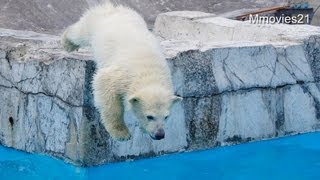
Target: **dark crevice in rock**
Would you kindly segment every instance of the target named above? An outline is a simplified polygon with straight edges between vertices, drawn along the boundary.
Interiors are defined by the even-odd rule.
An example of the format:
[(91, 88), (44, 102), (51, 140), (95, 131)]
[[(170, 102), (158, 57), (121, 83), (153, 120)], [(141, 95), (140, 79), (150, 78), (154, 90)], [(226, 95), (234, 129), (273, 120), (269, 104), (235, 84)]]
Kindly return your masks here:
[(80, 105), (73, 104), (62, 99), (61, 97), (45, 93), (46, 92), (35, 92), (37, 93), (31, 92), (27, 92), (23, 91), (19, 88), (15, 86), (9, 86), (1, 85), (0, 83), (0, 87), (10, 89), (15, 89), (19, 91), (21, 93), (25, 95), (32, 95), (36, 96), (38, 95), (42, 95), (56, 99), (60, 100), (61, 101), (71, 107), (82, 107), (84, 106)]
[(11, 70), (12, 68), (11, 61), (13, 61), (22, 57), (25, 55), (26, 55), (27, 51), (27, 47), (25, 43), (22, 44), (16, 47), (10, 48), (12, 49), (7, 49), (6, 52), (5, 58), (7, 61), (10, 67)]
[(226, 90), (218, 93), (214, 93), (210, 95), (204, 96), (181, 96), (184, 98), (206, 98), (223, 95), (226, 95), (230, 93), (235, 93), (240, 92), (238, 93), (247, 92), (258, 90), (276, 90), (278, 89), (290, 87), (296, 85), (306, 84), (319, 83), (318, 81), (301, 81), (298, 83), (289, 83), (281, 85), (276, 86), (274, 87), (268, 86), (266, 87), (262, 86), (252, 87), (244, 88), (240, 88), (236, 90)]
[(319, 62), (320, 56), (320, 37), (315, 36), (311, 36), (310, 38), (304, 41), (304, 47), (305, 55), (307, 59), (309, 64), (310, 64), (311, 70), (313, 74), (315, 81), (319, 81), (320, 79), (320, 60)]
[(300, 86), (303, 90), (303, 92), (308, 94), (313, 100), (315, 104), (314, 106), (316, 110), (316, 117), (319, 121), (320, 119), (320, 100), (316, 95), (311, 92), (313, 91), (311, 91), (309, 86), (304, 84), (301, 84)]
[[(279, 63), (279, 55), (280, 54), (276, 53), (276, 60), (275, 61), (272, 69), (269, 69), (269, 66), (268, 68), (272, 73), (272, 77), (270, 79), (269, 84), (272, 84), (273, 80), (273, 79), (275, 76), (278, 77), (276, 74), (277, 66)], [(274, 51), (278, 51), (277, 50), (274, 46), (272, 47)]]
[(14, 60), (18, 58), (23, 57), (25, 55), (26, 55), (27, 50), (26, 48), (26, 44), (21, 45), (23, 46), (19, 46), (16, 48), (12, 49), (7, 52), (6, 57), (8, 61)]
[(242, 138), (242, 137), (238, 135), (233, 135), (235, 136), (229, 137), (226, 139), (225, 138), (225, 142), (230, 143), (235, 143), (235, 144), (247, 142), (254, 140), (254, 139), (250, 137), (244, 138)]
[(234, 89), (233, 84), (226, 72), (226, 65), (225, 61), (229, 58), (229, 52), (230, 54), (229, 49), (227, 49), (227, 54), (225, 58), (223, 58), (222, 63), (223, 61), (223, 66), (222, 66), (224, 74), (224, 75), (229, 83), (229, 84), (231, 87), (231, 89)]
[(276, 91), (276, 119), (275, 123), (276, 131), (276, 136), (277, 136), (281, 133), (283, 133), (284, 129), (285, 118), (284, 109), (284, 94), (283, 89), (280, 89)]
[(103, 162), (117, 161), (117, 158), (112, 156), (113, 155), (112, 151), (111, 153), (112, 147), (111, 141), (109, 135), (103, 126), (100, 121), (100, 115), (98, 111), (94, 105), (94, 100), (92, 90), (92, 82), (94, 74), (96, 70), (96, 66), (95, 62), (91, 61), (87, 61), (85, 69), (86, 69), (85, 76), (84, 94), (83, 105), (83, 112), (85, 119), (82, 120), (81, 131), (82, 141), (85, 139), (80, 148), (86, 156), (80, 159), (82, 165), (102, 164)]
[(85, 78), (84, 93), (83, 91), (84, 96), (83, 103), (84, 107), (91, 107), (91, 109), (93, 104), (94, 104), (93, 100), (93, 96), (92, 91), (93, 93), (92, 85), (93, 77), (95, 73), (96, 69), (96, 63), (93, 61), (87, 61), (85, 67), (86, 72), (85, 73)]
[(9, 117), (9, 122), (11, 127), (13, 127), (14, 123), (14, 121), (12, 117)]
[(275, 135), (277, 136), (282, 132), (285, 118), (284, 115), (284, 104), (283, 106), (284, 101), (283, 96), (285, 94), (281, 93), (287, 88), (279, 88), (281, 89), (271, 90), (265, 90), (261, 91), (262, 95), (262, 99), (264, 104), (264, 108), (268, 111), (268, 115), (271, 122), (274, 123), (275, 129)]
[(292, 135), (296, 135), (301, 134), (294, 131), (285, 131), (284, 134), (285, 136)]
[(8, 53), (6, 53), (5, 59), (6, 59), (8, 64), (10, 68), (10, 70), (12, 70), (12, 66), (11, 63), (9, 59)]
[(3, 132), (0, 132), (0, 144), (2, 145), (6, 144), (4, 143), (5, 139), (5, 136)]
[[(182, 54), (178, 54), (174, 59), (166, 62), (170, 63), (173, 80), (178, 75), (177, 72), (180, 72), (183, 76), (181, 80), (183, 85), (179, 87), (177, 94), (180, 96), (188, 97), (189, 96), (196, 93), (204, 96), (211, 92), (218, 92), (213, 70), (211, 67), (210, 53), (203, 53), (198, 50), (191, 50)], [(197, 84), (197, 86), (194, 85)]]
[(220, 97), (214, 97), (210, 98), (205, 98), (199, 99), (195, 98), (184, 100), (184, 107), (187, 109), (193, 109), (193, 111), (189, 111), (185, 112), (186, 114), (186, 121), (189, 132), (187, 137), (188, 145), (187, 149), (194, 149), (214, 147), (217, 145), (216, 140), (218, 132), (219, 123), (219, 119), (221, 112), (221, 101)]
[[(142, 153), (137, 155), (132, 155), (120, 156), (112, 155), (110, 158), (110, 159), (101, 159), (100, 162), (94, 164), (95, 165), (103, 164), (108, 162), (109, 164), (111, 158), (113, 163), (127, 161), (133, 160), (137, 160), (141, 159), (150, 158), (163, 155), (170, 154), (174, 153), (176, 151), (160, 151), (158, 152), (150, 151), (146, 153)], [(81, 164), (82, 167), (89, 167), (93, 165), (93, 164)]]
[[(293, 70), (293, 66), (294, 67), (299, 70), (301, 74), (302, 74), (306, 77), (308, 77), (308, 75), (306, 75), (304, 71), (298, 66), (288, 58), (289, 56), (287, 55), (291, 53), (289, 52), (288, 54), (288, 48), (284, 48), (284, 59), (290, 67), (292, 71)], [(299, 81), (295, 73), (291, 72), (290, 71), (285, 65), (283, 65), (286, 69), (292, 76), (293, 78), (298, 80)]]
[[(35, 123), (36, 128), (38, 133), (37, 132), (38, 141), (39, 139), (38, 145), (39, 143), (38, 150), (38, 151), (42, 152), (45, 151), (45, 146), (47, 141), (45, 131), (44, 133), (41, 127), (41, 123), (40, 120), (36, 120)], [(40, 106), (36, 106), (36, 111), (37, 113), (35, 119), (40, 119)], [(29, 95), (25, 96), (25, 100), (22, 102), (26, 103), (22, 106), (24, 107), (27, 107), (29, 102)], [(28, 117), (27, 112), (28, 114), (28, 108), (24, 108), (24, 116)]]
[(227, 49), (228, 51), (226, 56), (222, 61), (223, 65), (222, 69), (223, 67), (223, 71), (225, 76), (229, 83), (231, 87), (231, 89), (235, 89), (234, 88), (233, 84), (229, 76), (227, 75), (230, 73), (227, 73), (227, 70), (239, 81), (244, 85), (245, 84), (243, 80), (233, 71), (232, 70), (228, 65), (226, 62), (226, 60), (228, 60), (230, 53), (229, 49)]

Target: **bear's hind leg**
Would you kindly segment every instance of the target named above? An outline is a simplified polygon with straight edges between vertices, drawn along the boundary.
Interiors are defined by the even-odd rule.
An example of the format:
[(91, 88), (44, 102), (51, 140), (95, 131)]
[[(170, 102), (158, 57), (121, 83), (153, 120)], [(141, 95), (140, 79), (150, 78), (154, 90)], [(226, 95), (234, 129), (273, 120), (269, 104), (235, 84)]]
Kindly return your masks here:
[(80, 44), (77, 41), (77, 37), (78, 39), (80, 38), (77, 31), (80, 31), (73, 25), (66, 29), (62, 35), (61, 39), (61, 43), (63, 47), (67, 52), (71, 52), (79, 49), (80, 48)]
[(79, 21), (72, 25), (67, 28), (63, 33), (61, 38), (61, 42), (65, 50), (69, 52), (75, 51), (81, 47), (88, 46), (89, 44), (89, 40), (91, 32), (90, 33), (91, 29), (87, 21), (89, 21), (86, 15), (79, 20)]
[(66, 30), (65, 31), (62, 36), (61, 43), (63, 47), (67, 52), (71, 52), (79, 49), (80, 47), (80, 46), (73, 43), (68, 37), (68, 29)]

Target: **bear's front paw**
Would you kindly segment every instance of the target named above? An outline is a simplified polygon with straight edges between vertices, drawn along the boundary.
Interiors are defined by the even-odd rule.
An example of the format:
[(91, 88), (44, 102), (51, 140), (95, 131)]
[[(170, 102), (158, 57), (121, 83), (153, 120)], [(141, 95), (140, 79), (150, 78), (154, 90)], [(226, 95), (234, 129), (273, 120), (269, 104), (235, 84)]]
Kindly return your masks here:
[(118, 128), (108, 132), (110, 133), (110, 134), (113, 139), (119, 141), (126, 141), (131, 139), (131, 136), (127, 128), (126, 127), (124, 128)]
[(81, 47), (71, 42), (67, 37), (67, 29), (63, 34), (62, 36), (61, 43), (63, 47), (67, 52), (71, 52), (79, 49)]

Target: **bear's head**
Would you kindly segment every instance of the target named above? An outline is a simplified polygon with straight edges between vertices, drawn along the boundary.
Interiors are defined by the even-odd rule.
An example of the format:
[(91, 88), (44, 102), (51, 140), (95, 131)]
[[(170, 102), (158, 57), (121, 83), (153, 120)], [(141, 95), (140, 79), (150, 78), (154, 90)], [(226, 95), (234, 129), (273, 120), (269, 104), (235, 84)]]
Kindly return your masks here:
[(149, 134), (152, 139), (157, 140), (162, 140), (165, 136), (164, 126), (170, 114), (172, 106), (176, 103), (182, 100), (182, 98), (177, 96), (173, 95), (172, 91), (165, 89), (162, 87), (146, 87), (137, 92), (133, 95), (129, 97), (129, 104), (131, 109), (139, 121), (140, 127), (145, 133)]

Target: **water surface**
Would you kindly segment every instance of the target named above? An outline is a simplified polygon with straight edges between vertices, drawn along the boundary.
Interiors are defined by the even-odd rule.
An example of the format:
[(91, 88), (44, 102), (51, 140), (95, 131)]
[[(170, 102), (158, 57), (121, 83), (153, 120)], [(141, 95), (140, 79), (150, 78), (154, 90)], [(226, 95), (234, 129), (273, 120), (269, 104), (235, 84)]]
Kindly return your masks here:
[(298, 180), (305, 179), (320, 179), (320, 133), (310, 133), (296, 136), (239, 145), (235, 146), (218, 148), (211, 150), (187, 153), (168, 155), (160, 157), (130, 162), (116, 163), (106, 165), (87, 168), (82, 168), (76, 167), (59, 160), (42, 155), (34, 155), (18, 151), (0, 146), (0, 179), (95, 179), (136, 179), (141, 180), (145, 179), (156, 180), (181, 179), (185, 180), (190, 179), (247, 179), (267, 180), (282, 179)]

